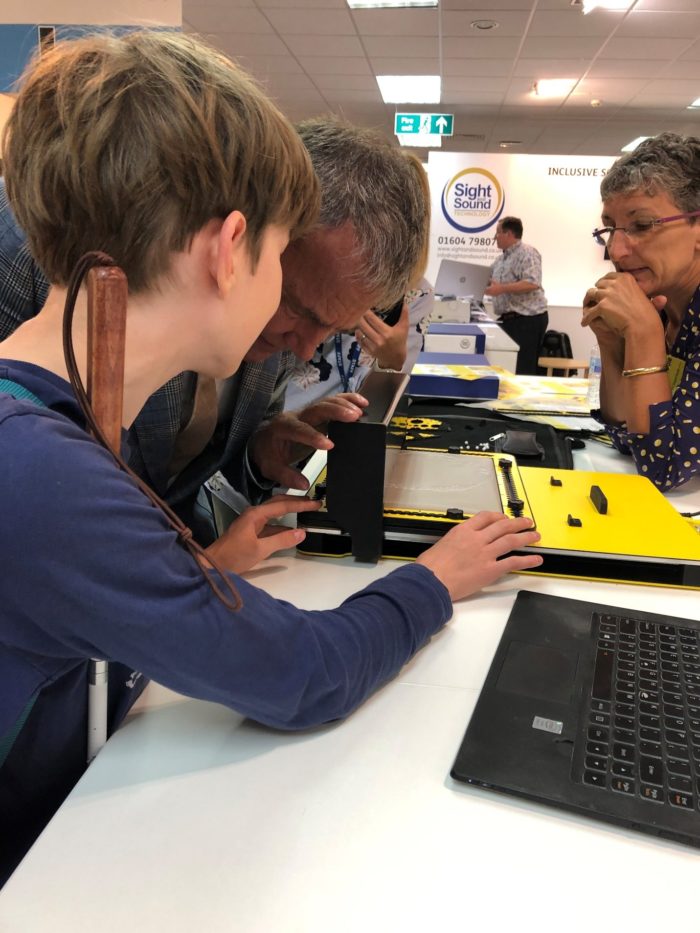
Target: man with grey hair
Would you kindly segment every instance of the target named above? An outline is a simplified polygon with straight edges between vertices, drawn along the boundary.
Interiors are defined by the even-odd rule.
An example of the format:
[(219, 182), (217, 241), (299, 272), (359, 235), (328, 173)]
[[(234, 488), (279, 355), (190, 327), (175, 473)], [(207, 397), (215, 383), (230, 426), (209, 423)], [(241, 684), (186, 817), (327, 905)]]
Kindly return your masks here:
[[(326, 449), (332, 445), (323, 432), (329, 420), (355, 421), (361, 414), (363, 401), (360, 396), (335, 397), (315, 403), (299, 413), (282, 412), (285, 388), (295, 357), (306, 360), (330, 333), (354, 329), (369, 308), (388, 308), (404, 295), (426, 253), (429, 211), (421, 165), (373, 131), (322, 117), (298, 125), (321, 184), (322, 201), (319, 225), (305, 237), (290, 244), (282, 257), (283, 283), (281, 303), (235, 375), (215, 385), (193, 373), (182, 373), (152, 395), (129, 430), (130, 465), (193, 526), (203, 544), (208, 543), (206, 529), (196, 522), (195, 502), (202, 484), (218, 471), (248, 502), (260, 502), (275, 484), (304, 490), (309, 484), (293, 465), (305, 449)], [(0, 183), (0, 332), (5, 335), (41, 308), (19, 300), (15, 290), (9, 299), (1, 286), (13, 277), (13, 261), (26, 266), (27, 257), (22, 252), (23, 238), (12, 217)], [(24, 277), (40, 295), (42, 277), (36, 267), (28, 277), (24, 267)]]

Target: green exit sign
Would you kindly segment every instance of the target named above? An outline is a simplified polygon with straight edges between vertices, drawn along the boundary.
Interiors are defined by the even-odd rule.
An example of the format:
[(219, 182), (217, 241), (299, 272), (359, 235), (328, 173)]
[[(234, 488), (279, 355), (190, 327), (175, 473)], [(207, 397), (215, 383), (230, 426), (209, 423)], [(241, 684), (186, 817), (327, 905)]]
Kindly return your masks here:
[(395, 134), (400, 135), (422, 134), (445, 135), (453, 135), (454, 114), (426, 113), (395, 113)]

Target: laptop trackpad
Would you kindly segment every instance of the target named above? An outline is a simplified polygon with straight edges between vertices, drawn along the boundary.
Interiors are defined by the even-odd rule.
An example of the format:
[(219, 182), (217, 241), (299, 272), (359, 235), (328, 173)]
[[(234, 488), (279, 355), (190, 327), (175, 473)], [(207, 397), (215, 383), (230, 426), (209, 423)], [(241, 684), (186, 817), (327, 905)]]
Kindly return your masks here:
[(578, 656), (576, 652), (564, 652), (550, 647), (513, 640), (510, 644), (496, 685), (499, 690), (536, 699), (543, 699), (566, 704), (570, 702), (575, 680)]

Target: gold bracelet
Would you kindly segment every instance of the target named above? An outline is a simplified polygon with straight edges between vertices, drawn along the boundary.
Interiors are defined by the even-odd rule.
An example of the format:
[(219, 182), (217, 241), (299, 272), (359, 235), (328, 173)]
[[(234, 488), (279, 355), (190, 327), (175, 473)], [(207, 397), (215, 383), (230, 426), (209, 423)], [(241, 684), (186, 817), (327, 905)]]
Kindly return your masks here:
[(667, 360), (663, 365), (648, 367), (640, 367), (622, 371), (622, 377), (635, 377), (650, 374), (663, 373), (669, 371), (669, 364)]

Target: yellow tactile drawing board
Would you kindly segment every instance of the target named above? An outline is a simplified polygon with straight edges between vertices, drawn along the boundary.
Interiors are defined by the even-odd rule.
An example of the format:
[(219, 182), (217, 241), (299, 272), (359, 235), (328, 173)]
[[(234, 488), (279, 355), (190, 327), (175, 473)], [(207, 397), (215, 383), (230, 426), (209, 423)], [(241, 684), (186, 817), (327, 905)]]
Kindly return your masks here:
[[(700, 535), (646, 478), (639, 476), (517, 466), (513, 458), (502, 454), (463, 452), (457, 454), (420, 450), (401, 450), (387, 449), (383, 513), (384, 543), (381, 551), (385, 557), (412, 557), (456, 523), (484, 508), (531, 517), (542, 537), (535, 549), (545, 557), (542, 574), (700, 588)], [(311, 513), (304, 522), (309, 536), (301, 549), (310, 553), (350, 553), (347, 541), (342, 545), (342, 529), (323, 527), (323, 513)], [(322, 489), (327, 477), (323, 473), (317, 481)], [(598, 509), (590, 495), (594, 486), (603, 494), (593, 493)]]
[[(697, 561), (700, 565), (700, 536), (645, 477), (633, 475), (520, 467), (520, 473), (531, 511), (542, 537), (541, 548), (670, 560)], [(601, 514), (591, 500), (590, 489), (596, 485), (603, 493), (607, 501), (607, 514)], [(580, 526), (569, 524), (569, 515), (581, 522)], [(559, 481), (562, 485), (553, 485), (551, 480)]]

